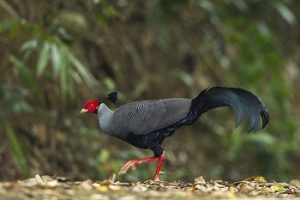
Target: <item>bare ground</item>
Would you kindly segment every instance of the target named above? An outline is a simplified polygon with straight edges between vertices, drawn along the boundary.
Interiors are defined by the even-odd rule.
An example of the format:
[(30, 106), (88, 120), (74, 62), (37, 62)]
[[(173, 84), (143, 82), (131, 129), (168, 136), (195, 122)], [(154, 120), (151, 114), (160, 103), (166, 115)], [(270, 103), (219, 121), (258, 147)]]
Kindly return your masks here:
[(176, 182), (166, 182), (162, 181), (158, 182), (149, 181), (141, 182), (121, 182), (115, 181), (115, 176), (108, 180), (98, 181), (92, 181), (90, 180), (73, 182), (61, 177), (55, 177), (35, 175), (37, 176), (25, 180), (21, 180), (10, 182), (0, 182), (0, 199), (14, 200), (20, 199), (24, 200), (31, 199), (83, 199), (99, 200), (116, 199), (128, 200), (143, 199), (180, 199), (189, 198), (189, 200), (196, 199), (272, 199), (300, 199), (300, 180), (293, 180), (288, 183), (267, 182), (262, 176), (253, 177), (237, 182), (230, 183), (222, 180), (213, 180), (207, 181), (202, 177), (195, 178), (194, 183)]

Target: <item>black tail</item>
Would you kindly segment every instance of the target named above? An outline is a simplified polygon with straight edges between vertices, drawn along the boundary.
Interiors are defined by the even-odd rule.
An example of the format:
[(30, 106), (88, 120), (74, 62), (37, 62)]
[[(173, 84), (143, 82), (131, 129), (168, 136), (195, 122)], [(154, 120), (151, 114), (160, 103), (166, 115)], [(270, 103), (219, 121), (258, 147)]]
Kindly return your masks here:
[[(236, 88), (230, 88), (220, 87), (212, 87), (202, 91), (197, 97), (192, 100), (192, 105), (191, 112), (195, 112), (195, 114), (199, 114), (199, 116), (209, 110), (215, 108), (225, 106), (231, 107), (236, 113), (236, 127), (238, 127), (245, 116), (249, 119), (248, 132), (255, 132), (259, 130), (261, 125), (263, 129), (269, 122), (269, 115), (267, 110), (265, 106), (255, 95), (248, 91), (242, 89)], [(262, 120), (262, 126), (260, 120), (260, 116)]]

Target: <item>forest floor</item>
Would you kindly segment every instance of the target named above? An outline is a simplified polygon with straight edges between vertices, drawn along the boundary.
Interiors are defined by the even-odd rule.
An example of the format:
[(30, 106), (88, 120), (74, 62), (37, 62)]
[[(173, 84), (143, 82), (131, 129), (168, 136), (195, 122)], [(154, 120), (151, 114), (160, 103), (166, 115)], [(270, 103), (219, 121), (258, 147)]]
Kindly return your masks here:
[(198, 199), (210, 200), (215, 199), (300, 199), (300, 180), (293, 180), (288, 183), (268, 182), (261, 176), (253, 177), (237, 182), (230, 183), (225, 181), (217, 180), (206, 181), (203, 177), (196, 178), (193, 183), (177, 182), (166, 182), (162, 181), (158, 182), (149, 181), (141, 182), (121, 182), (115, 181), (115, 175), (110, 180), (96, 181), (89, 180), (72, 182), (65, 178), (59, 177), (55, 178), (48, 176), (44, 176), (36, 175), (35, 177), (24, 180), (20, 180), (11, 182), (0, 182), (0, 199), (11, 200), (15, 200), (20, 199), (24, 200), (31, 199), (49, 199), (53, 200), (58, 199), (84, 199), (99, 200), (118, 199), (127, 200), (150, 199), (180, 199), (189, 198), (189, 200)]

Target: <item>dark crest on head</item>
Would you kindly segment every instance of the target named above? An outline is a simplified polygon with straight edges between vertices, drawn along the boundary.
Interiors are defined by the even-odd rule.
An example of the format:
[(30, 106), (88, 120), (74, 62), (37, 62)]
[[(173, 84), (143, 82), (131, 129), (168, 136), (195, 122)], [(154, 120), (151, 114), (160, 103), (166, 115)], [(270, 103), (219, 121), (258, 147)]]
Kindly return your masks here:
[(109, 93), (106, 98), (108, 100), (114, 104), (116, 104), (118, 97), (118, 95), (116, 91)]

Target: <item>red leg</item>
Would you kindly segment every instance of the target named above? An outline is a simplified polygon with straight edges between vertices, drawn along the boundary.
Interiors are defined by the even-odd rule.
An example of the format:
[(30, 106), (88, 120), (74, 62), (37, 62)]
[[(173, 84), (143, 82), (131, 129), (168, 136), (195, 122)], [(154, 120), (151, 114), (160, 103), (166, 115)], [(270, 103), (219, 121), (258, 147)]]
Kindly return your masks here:
[(160, 171), (164, 158), (165, 151), (163, 151), (163, 153), (158, 157), (149, 157), (135, 160), (131, 160), (129, 161), (120, 169), (119, 174), (125, 174), (130, 167), (134, 167), (135, 165), (140, 164), (146, 162), (152, 162), (156, 160), (158, 160), (158, 162), (155, 173), (153, 180), (155, 181), (159, 181), (159, 175)]
[(159, 157), (146, 157), (148, 158), (144, 158), (135, 160), (131, 160), (129, 161), (120, 169), (119, 174), (125, 174), (130, 167), (134, 167), (136, 164), (140, 164), (146, 162), (151, 162), (159, 159)]
[(163, 152), (160, 156), (158, 162), (155, 174), (153, 180), (155, 181), (159, 181), (159, 175), (160, 171), (164, 158), (165, 151), (163, 151)]

